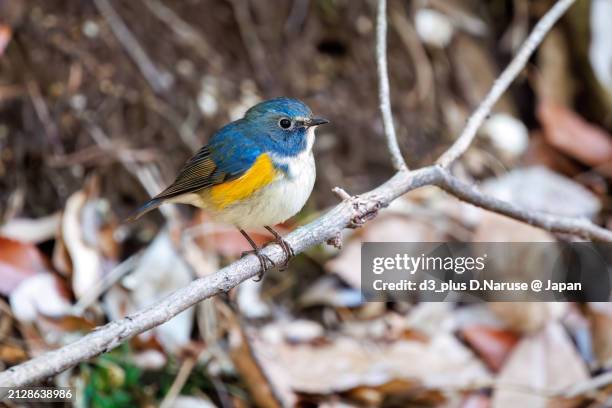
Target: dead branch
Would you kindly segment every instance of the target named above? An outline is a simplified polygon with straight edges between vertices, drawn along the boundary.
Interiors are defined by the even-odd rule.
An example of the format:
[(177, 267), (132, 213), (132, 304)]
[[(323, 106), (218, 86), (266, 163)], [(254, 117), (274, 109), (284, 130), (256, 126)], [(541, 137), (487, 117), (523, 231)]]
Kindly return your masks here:
[(156, 93), (161, 93), (168, 90), (172, 86), (173, 79), (170, 73), (158, 70), (119, 15), (112, 6), (109, 0), (93, 0), (96, 7), (106, 20), (114, 34), (117, 38), (122, 46), (138, 67), (149, 84)]
[(399, 147), (391, 110), (390, 97), (386, 44), (387, 31), (386, 0), (379, 0), (377, 18), (376, 43), (376, 53), (378, 77), (379, 99), (384, 131), (389, 151), (391, 155), (392, 162), (396, 170), (405, 172), (408, 168), (404, 160)]

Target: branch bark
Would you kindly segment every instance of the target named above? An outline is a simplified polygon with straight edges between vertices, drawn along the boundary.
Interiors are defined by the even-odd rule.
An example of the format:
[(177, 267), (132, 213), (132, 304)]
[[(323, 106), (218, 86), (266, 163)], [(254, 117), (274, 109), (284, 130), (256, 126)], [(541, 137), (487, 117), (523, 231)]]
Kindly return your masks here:
[(384, 131), (393, 165), (397, 171), (406, 171), (408, 168), (401, 153), (398, 142), (391, 110), (389, 82), (387, 62), (386, 39), (387, 33), (386, 0), (379, 0), (378, 4), (376, 38), (376, 52), (378, 79), (379, 99), (380, 109), (382, 117)]
[[(375, 216), (378, 210), (385, 207), (398, 197), (414, 189), (427, 185), (436, 185), (462, 200), (480, 207), (550, 231), (569, 233), (596, 240), (612, 241), (612, 232), (593, 224), (587, 220), (556, 216), (527, 210), (481, 193), (476, 188), (457, 179), (446, 168), (466, 150), (487, 113), (509, 84), (520, 72), (530, 55), (552, 25), (575, 0), (559, 0), (537, 25), (527, 42), (470, 119), (466, 128), (452, 147), (438, 160), (438, 164), (411, 171), (402, 168), (391, 178), (376, 189), (358, 196), (350, 197), (340, 193), (343, 201), (318, 219), (290, 233), (286, 238), (297, 254), (313, 246), (336, 238), (344, 228), (363, 224)], [(131, 337), (164, 323), (188, 308), (205, 299), (230, 290), (245, 280), (258, 275), (260, 265), (256, 257), (252, 255), (235, 262), (212, 275), (198, 279), (146, 309), (98, 328), (72, 344), (42, 355), (0, 373), (0, 386), (5, 387), (21, 386), (37, 382), (67, 369), (83, 361), (109, 351)], [(269, 245), (261, 252), (278, 264), (283, 264), (285, 256), (279, 245)], [(381, 101), (388, 100), (388, 79), (386, 73), (386, 58), (379, 59), (379, 68), (384, 68), (381, 77), (381, 88), (386, 84), (386, 90), (381, 90)], [(386, 33), (385, 10), (386, 2), (382, 0), (379, 4), (379, 24), (385, 24), (385, 28), (378, 27), (377, 34)], [(393, 156), (398, 161), (399, 148), (393, 154), (393, 146), (397, 147), (397, 141), (394, 132), (386, 133)], [(384, 109), (383, 116), (390, 114), (390, 104)]]

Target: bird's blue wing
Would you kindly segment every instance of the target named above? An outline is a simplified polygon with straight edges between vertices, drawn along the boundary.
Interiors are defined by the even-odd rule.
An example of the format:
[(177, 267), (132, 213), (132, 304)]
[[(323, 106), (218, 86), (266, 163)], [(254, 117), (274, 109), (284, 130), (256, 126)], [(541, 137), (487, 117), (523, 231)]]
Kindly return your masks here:
[(230, 124), (216, 133), (207, 145), (203, 147), (183, 166), (174, 182), (163, 191), (147, 202), (141, 207), (128, 219), (135, 220), (147, 212), (158, 207), (166, 200), (186, 194), (195, 193), (207, 188), (238, 178), (249, 170), (262, 152), (260, 148), (249, 138), (242, 133), (239, 128)]
[(191, 193), (237, 178), (249, 170), (261, 152), (258, 146), (239, 132), (221, 129), (211, 140), (209, 144), (205, 146), (184, 165), (176, 179), (166, 190), (154, 197), (166, 199), (184, 194)]

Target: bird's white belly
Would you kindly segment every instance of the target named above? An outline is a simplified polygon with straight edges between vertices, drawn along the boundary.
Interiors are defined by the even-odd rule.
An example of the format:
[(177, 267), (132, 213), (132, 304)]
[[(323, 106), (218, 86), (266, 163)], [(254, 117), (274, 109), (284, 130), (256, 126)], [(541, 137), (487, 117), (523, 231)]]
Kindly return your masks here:
[(222, 222), (232, 224), (242, 229), (256, 228), (264, 226), (272, 226), (283, 222), (299, 212), (304, 206), (312, 191), (316, 176), (316, 169), (312, 151), (308, 150), (294, 158), (286, 161), (289, 170), (287, 174), (283, 174), (276, 180), (256, 192), (250, 197), (233, 204), (219, 211), (213, 213), (214, 218)]

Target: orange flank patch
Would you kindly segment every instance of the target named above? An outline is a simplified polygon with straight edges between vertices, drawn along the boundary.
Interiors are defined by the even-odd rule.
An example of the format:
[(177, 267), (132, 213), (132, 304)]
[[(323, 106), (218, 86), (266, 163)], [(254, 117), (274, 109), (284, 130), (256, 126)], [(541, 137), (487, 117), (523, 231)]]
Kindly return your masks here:
[(251, 168), (240, 177), (234, 180), (210, 187), (210, 199), (216, 208), (222, 209), (238, 201), (246, 199), (258, 190), (264, 187), (273, 181), (277, 177), (277, 172), (269, 156), (264, 153), (258, 157)]

